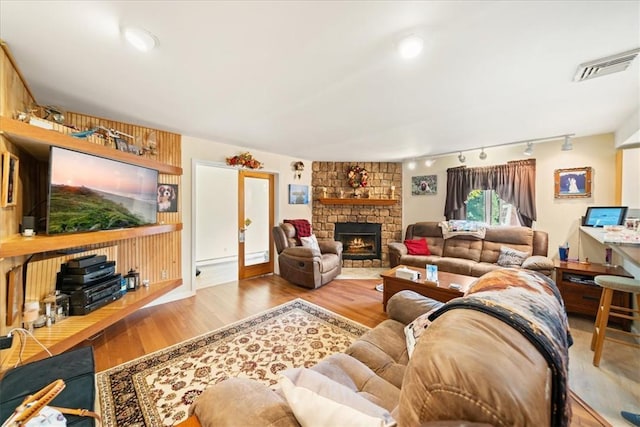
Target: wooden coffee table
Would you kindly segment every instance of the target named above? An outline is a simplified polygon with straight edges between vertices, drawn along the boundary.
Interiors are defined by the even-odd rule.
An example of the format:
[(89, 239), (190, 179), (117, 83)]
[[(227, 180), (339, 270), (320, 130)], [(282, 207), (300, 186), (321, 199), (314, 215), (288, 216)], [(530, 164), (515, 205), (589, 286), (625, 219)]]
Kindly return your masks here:
[[(475, 277), (438, 271), (438, 282), (430, 282), (425, 280), (426, 272), (424, 268), (411, 267), (407, 266), (399, 265), (390, 270), (384, 272), (380, 275), (383, 279), (383, 307), (386, 311), (386, 306), (388, 299), (396, 293), (403, 290), (412, 290), (422, 295), (442, 302), (446, 302), (454, 298), (460, 297), (477, 278)], [(420, 273), (420, 279), (413, 281), (395, 276), (396, 270), (404, 267), (416, 271)], [(449, 287), (453, 284), (460, 285), (460, 290)]]

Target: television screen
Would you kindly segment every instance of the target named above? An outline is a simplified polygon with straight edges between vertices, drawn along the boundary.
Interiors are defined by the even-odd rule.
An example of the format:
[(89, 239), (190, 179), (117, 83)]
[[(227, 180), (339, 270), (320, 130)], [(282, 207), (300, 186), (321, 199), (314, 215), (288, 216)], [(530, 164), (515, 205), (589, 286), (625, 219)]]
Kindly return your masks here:
[(156, 223), (157, 208), (156, 194), (159, 171), (135, 165), (57, 147), (51, 147), (49, 169), (49, 193), (47, 223), (47, 234), (55, 234), (126, 228), (152, 224)]
[(583, 226), (598, 227), (602, 227), (606, 225), (623, 225), (627, 211), (627, 207), (619, 207), (588, 207), (583, 222)]

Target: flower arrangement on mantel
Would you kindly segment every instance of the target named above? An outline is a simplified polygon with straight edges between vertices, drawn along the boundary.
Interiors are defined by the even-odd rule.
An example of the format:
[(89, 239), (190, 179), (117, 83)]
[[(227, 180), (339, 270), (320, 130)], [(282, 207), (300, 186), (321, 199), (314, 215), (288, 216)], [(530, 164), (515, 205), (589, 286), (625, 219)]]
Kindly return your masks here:
[(359, 166), (355, 165), (350, 167), (347, 174), (348, 180), (348, 184), (353, 188), (366, 187), (367, 185), (368, 174), (367, 170)]
[(226, 158), (226, 165), (239, 166), (244, 167), (252, 169), (258, 169), (263, 168), (263, 164), (252, 156), (249, 152), (245, 152), (238, 155), (231, 157)]

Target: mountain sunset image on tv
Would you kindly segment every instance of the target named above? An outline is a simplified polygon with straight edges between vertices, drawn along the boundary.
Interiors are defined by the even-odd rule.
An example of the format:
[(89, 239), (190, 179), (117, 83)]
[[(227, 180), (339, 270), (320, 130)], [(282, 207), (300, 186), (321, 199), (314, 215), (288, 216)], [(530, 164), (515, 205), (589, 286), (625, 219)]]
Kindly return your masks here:
[(151, 224), (155, 224), (157, 212), (156, 195), (158, 171), (143, 167), (57, 147), (51, 147), (49, 169), (49, 193), (47, 223), (47, 234), (69, 233), (127, 228)]

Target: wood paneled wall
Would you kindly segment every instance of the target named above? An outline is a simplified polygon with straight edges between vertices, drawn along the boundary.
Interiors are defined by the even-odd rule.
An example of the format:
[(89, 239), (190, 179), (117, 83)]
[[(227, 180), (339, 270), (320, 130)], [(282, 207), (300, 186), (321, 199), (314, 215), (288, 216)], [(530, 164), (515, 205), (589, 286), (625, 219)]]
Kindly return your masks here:
[[(0, 115), (11, 118), (16, 111), (23, 111), (35, 103), (30, 91), (16, 67), (5, 43), (0, 40), (1, 47), (0, 52)], [(15, 267), (25, 263), (26, 257), (13, 257), (6, 259), (0, 259), (0, 333), (4, 333), (9, 327), (18, 324), (18, 319), (11, 325), (6, 325), (7, 297), (7, 280), (8, 272)], [(0, 208), (0, 239), (16, 233), (23, 213), (21, 204), (15, 206)], [(16, 146), (0, 133), (0, 153), (9, 152), (16, 155), (20, 158), (20, 175), (18, 185), (18, 194), (22, 193), (25, 185), (31, 185), (25, 180), (26, 175), (24, 169), (28, 169), (35, 160), (29, 158)]]
[[(90, 253), (107, 253), (110, 260), (117, 256), (117, 271), (125, 275), (129, 269), (134, 268), (141, 274), (141, 279), (149, 279), (151, 283), (181, 278), (181, 230), (167, 233), (122, 240), (81, 248)], [(8, 151), (20, 157), (20, 180), (18, 188), (18, 206), (0, 209), (0, 239), (16, 234), (23, 214), (40, 204), (36, 211), (39, 216), (44, 217), (41, 200), (46, 200), (48, 168), (46, 163), (38, 162), (4, 137), (0, 136), (0, 151)], [(81, 128), (88, 128), (99, 125), (143, 138), (155, 131), (157, 145), (157, 153), (154, 160), (174, 166), (181, 166), (181, 135), (78, 113), (66, 112), (65, 121)], [(11, 119), (15, 112), (34, 105), (35, 101), (15, 65), (4, 43), (0, 62), (0, 114)], [(52, 257), (56, 260), (34, 267), (27, 267), (25, 298), (37, 298), (49, 292), (62, 259), (67, 257)], [(11, 325), (6, 325), (7, 285), (7, 272), (16, 266), (25, 264), (27, 256), (0, 259), (0, 334), (20, 323), (19, 319)], [(180, 202), (178, 198), (178, 212), (173, 213), (163, 212), (157, 214), (157, 223), (180, 224), (182, 220)], [(160, 174), (158, 182), (181, 185), (181, 175)], [(76, 254), (68, 257), (81, 256)]]

